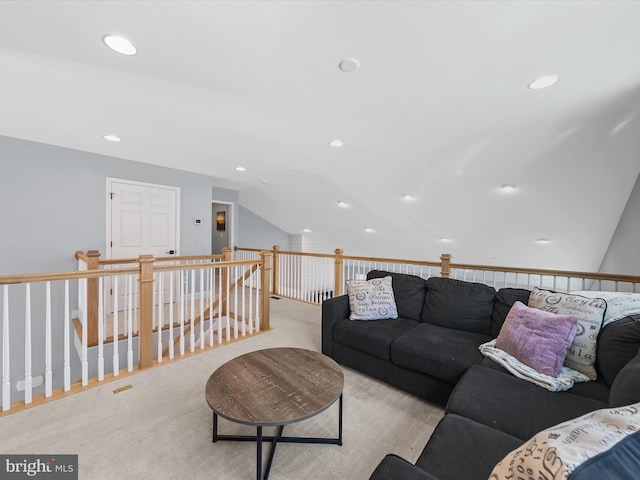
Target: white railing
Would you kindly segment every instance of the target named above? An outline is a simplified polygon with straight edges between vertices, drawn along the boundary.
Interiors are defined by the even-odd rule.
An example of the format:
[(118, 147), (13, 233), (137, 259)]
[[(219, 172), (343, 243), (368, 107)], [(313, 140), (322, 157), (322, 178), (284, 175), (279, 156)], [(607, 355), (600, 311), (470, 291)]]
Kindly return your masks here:
[[(56, 274), (38, 274), (0, 277), (2, 372), (2, 411), (9, 411), (15, 402), (24, 405), (32, 404), (35, 393), (49, 399), (56, 389), (66, 393), (77, 385), (85, 388), (93, 378), (101, 383), (107, 376), (118, 377), (123, 369), (129, 371), (150, 366), (153, 359), (158, 363), (180, 357), (258, 332), (268, 327), (268, 293), (261, 290), (255, 279), (270, 269), (269, 257), (247, 261), (202, 261), (160, 260), (156, 266), (153, 257), (142, 256), (137, 264), (131, 261), (105, 262), (96, 269), (86, 269), (82, 264), (89, 265), (94, 261), (82, 254), (81, 270)], [(72, 341), (77, 355), (72, 352)]]
[[(421, 261), (398, 259), (346, 256), (341, 249), (336, 249), (335, 254), (323, 254), (281, 251), (277, 245), (270, 250), (273, 254), (273, 264), (272, 293), (293, 299), (321, 305), (323, 300), (342, 294), (346, 291), (346, 281), (364, 279), (370, 270), (378, 270), (415, 275), (425, 279), (435, 276), (487, 284), (497, 289), (507, 287), (530, 289), (535, 287), (564, 292), (581, 290), (640, 293), (640, 276), (605, 274), (590, 272), (582, 272), (458, 264), (452, 263), (450, 254), (442, 254), (439, 261)], [(235, 248), (234, 255), (238, 257), (256, 255), (262, 250)]]

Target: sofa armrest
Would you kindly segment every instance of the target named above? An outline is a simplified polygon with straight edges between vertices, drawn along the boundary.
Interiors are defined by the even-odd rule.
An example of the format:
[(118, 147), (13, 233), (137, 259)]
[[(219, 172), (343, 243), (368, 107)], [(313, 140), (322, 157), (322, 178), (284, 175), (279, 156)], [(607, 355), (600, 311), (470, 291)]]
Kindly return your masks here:
[(392, 454), (388, 454), (380, 463), (372, 474), (369, 480), (439, 480), (434, 476), (396, 455)]
[(333, 325), (340, 320), (348, 319), (350, 315), (350, 311), (348, 295), (340, 296), (325, 300), (322, 304), (322, 353), (328, 356), (332, 357), (333, 345)]

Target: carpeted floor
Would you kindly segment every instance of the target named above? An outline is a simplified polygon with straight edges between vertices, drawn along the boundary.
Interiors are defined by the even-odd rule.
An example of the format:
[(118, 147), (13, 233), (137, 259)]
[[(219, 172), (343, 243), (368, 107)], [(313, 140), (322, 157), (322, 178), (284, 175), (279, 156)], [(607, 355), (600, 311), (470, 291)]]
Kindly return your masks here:
[[(204, 387), (209, 376), (216, 368), (231, 358), (256, 349), (283, 346), (293, 346), (320, 351), (320, 307), (284, 299), (272, 300), (271, 330), (260, 335), (120, 380), (0, 419), (0, 452), (6, 454), (79, 454), (79, 478), (83, 480), (196, 479), (237, 480), (255, 478), (255, 444), (248, 442), (211, 442), (212, 414), (204, 398)], [(396, 453), (411, 461), (415, 461), (443, 413), (442, 409), (348, 368), (343, 368), (345, 373), (343, 445), (280, 444), (277, 448), (270, 478), (274, 480), (316, 480), (335, 479), (366, 480), (385, 453)], [(322, 436), (337, 436), (338, 405), (336, 404), (320, 415), (285, 428), (285, 435)], [(255, 434), (255, 429), (220, 420), (220, 433), (238, 433)], [(115, 395), (113, 390), (126, 385), (134, 387)]]

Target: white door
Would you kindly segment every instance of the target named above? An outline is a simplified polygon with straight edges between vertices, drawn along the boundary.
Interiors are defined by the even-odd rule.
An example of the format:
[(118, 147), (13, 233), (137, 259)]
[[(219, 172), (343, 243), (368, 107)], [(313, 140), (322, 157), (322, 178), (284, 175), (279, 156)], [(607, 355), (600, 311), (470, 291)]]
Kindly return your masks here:
[[(158, 185), (115, 179), (108, 179), (107, 186), (107, 217), (107, 257), (111, 259), (125, 259), (136, 258), (143, 254), (149, 254), (155, 257), (165, 257), (178, 254), (179, 242), (179, 203), (180, 189), (176, 187)], [(126, 307), (125, 298), (126, 292), (124, 278), (118, 276), (118, 311)], [(113, 312), (113, 285), (109, 280), (105, 286), (109, 295), (107, 302), (107, 313)], [(167, 281), (164, 287), (163, 303), (168, 302)], [(134, 293), (133, 303), (137, 304), (137, 294)], [(137, 291), (137, 285), (133, 285), (133, 292)], [(159, 296), (156, 290), (156, 302)]]
[(179, 189), (175, 187), (169, 187), (137, 183), (122, 182), (113, 180), (110, 186), (111, 223), (110, 258), (136, 258), (142, 254), (150, 254), (156, 257), (172, 255), (177, 253), (178, 239), (177, 218), (177, 209)]

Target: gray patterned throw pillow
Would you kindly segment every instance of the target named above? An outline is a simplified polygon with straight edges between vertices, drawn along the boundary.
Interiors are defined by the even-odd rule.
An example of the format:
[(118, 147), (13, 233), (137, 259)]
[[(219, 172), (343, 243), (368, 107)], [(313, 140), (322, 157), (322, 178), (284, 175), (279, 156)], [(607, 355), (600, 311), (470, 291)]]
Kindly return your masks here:
[(347, 290), (351, 312), (350, 316), (350, 320), (371, 320), (394, 319), (398, 318), (398, 314), (392, 287), (392, 276), (368, 280), (357, 280), (347, 281)]

